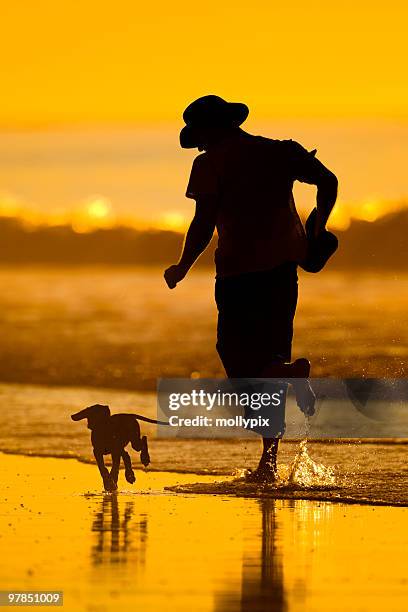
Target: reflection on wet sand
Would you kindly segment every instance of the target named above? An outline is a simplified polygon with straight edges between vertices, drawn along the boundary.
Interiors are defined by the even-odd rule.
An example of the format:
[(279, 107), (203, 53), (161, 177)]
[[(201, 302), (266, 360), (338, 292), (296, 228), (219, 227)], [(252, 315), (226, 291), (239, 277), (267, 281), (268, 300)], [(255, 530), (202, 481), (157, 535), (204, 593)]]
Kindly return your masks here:
[[(142, 603), (145, 610), (154, 610), (165, 604), (168, 594), (174, 597), (180, 610), (199, 609), (217, 612), (282, 612), (302, 609), (313, 600), (319, 610), (331, 608), (338, 610), (324, 585), (330, 581), (334, 590), (340, 589), (343, 598), (347, 587), (349, 601), (353, 601), (356, 588), (368, 588), (367, 575), (361, 575), (362, 566), (349, 556), (349, 547), (342, 529), (350, 530), (350, 519), (346, 529), (343, 524), (346, 516), (353, 516), (353, 526), (358, 527), (354, 540), (361, 531), (362, 515), (378, 523), (377, 512), (383, 513), (383, 509), (345, 506), (299, 500), (251, 499), (233, 499), (222, 496), (170, 496), (154, 493), (134, 496), (118, 494), (98, 496), (97, 508), (93, 507), (90, 526), (91, 558), (94, 584), (111, 584), (110, 596)], [(392, 571), (388, 577), (382, 575), (386, 592), (397, 578)], [(352, 585), (347, 563), (354, 565)], [(381, 609), (375, 603), (371, 598), (371, 609)], [(376, 544), (373, 553), (378, 554)]]
[(275, 500), (263, 500), (258, 503), (261, 511), (262, 527), (260, 542), (261, 546), (260, 554), (257, 553), (255, 559), (258, 563), (253, 563), (254, 559), (246, 550), (244, 554), (241, 607), (242, 611), (247, 610), (249, 605), (253, 611), (269, 609), (274, 612), (281, 612), (287, 609), (283, 578), (282, 552), (279, 553), (276, 540), (279, 527), (276, 515)]
[(139, 513), (138, 520), (135, 520), (135, 501), (127, 501), (120, 507), (117, 494), (105, 494), (102, 499), (95, 513), (91, 529), (96, 536), (91, 551), (92, 564), (96, 565), (107, 563), (127, 563), (130, 557), (139, 565), (145, 565), (148, 528), (148, 521), (146, 513)]
[(152, 612), (170, 607), (178, 612), (245, 612), (249, 611), (300, 612), (306, 609), (318, 612), (342, 612), (346, 610), (406, 612), (406, 561), (408, 508), (399, 508), (300, 500), (275, 500), (261, 497), (249, 499), (225, 495), (172, 494), (164, 488), (201, 481), (203, 486), (214, 481), (214, 477), (153, 472), (138, 474), (137, 488), (110, 495), (102, 494), (96, 467), (69, 460), (0, 455), (0, 497), (3, 501), (0, 522), (2, 554), (0, 558), (0, 589), (18, 586), (24, 591), (57, 586), (64, 591), (64, 608), (69, 612), (115, 612), (120, 609), (136, 609)]
[[(284, 612), (288, 609), (284, 585), (282, 541), (280, 542), (282, 526), (280, 525), (276, 508), (277, 500), (265, 499), (250, 503), (254, 509), (243, 524), (242, 542), (243, 546), (240, 562), (242, 566), (241, 583), (237, 582), (237, 559), (231, 559), (231, 580), (223, 580), (214, 601), (214, 611), (220, 612), (235, 611), (245, 612), (249, 609), (255, 612)], [(148, 542), (148, 514), (136, 512), (138, 499), (126, 500), (115, 494), (105, 494), (98, 503), (98, 507), (94, 512), (91, 528), (92, 536), (91, 559), (94, 567), (112, 564), (128, 564), (130, 571), (145, 565)], [(184, 551), (184, 570), (200, 551), (187, 547)], [(214, 565), (221, 561), (219, 570), (225, 571), (222, 560), (215, 558)]]
[(255, 508), (256, 516), (251, 516), (243, 535), (243, 543), (241, 592), (224, 592), (217, 599), (214, 610), (218, 612), (235, 611), (246, 612), (250, 610), (254, 612), (262, 612), (266, 610), (273, 612), (284, 612), (288, 609), (284, 585), (282, 549), (278, 545), (281, 527), (276, 513), (276, 500), (270, 499), (257, 501)]

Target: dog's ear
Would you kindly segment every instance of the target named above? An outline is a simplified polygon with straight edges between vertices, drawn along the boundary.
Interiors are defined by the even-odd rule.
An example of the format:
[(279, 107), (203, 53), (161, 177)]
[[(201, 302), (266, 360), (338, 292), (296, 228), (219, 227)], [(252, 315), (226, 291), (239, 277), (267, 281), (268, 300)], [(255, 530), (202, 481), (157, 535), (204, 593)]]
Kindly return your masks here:
[(73, 421), (78, 421), (86, 418), (97, 417), (105, 417), (105, 418), (110, 416), (110, 411), (109, 406), (105, 405), (96, 404), (88, 407), (77, 413), (70, 416)]
[(92, 416), (99, 417), (103, 417), (105, 418), (110, 417), (111, 413), (108, 405), (102, 405), (98, 404), (91, 407), (90, 408), (90, 412)]

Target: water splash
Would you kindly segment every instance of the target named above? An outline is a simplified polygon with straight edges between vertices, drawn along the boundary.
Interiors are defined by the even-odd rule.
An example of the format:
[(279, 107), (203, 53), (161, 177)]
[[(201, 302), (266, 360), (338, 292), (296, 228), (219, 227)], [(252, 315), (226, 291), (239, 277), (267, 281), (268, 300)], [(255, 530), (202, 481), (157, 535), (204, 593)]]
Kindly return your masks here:
[(232, 471), (231, 476), (235, 479), (244, 479), (250, 472), (251, 471), (246, 468), (235, 467)]
[(277, 477), (274, 482), (264, 482), (254, 483), (248, 482), (247, 478), (251, 471), (245, 468), (235, 468), (232, 473), (233, 480), (229, 482), (229, 485), (256, 487), (263, 489), (291, 489), (289, 490), (303, 489), (316, 490), (337, 488), (339, 484), (335, 475), (334, 468), (314, 461), (309, 454), (307, 433), (310, 427), (309, 419), (307, 419), (303, 433), (305, 437), (300, 441), (299, 446), (293, 461), (289, 464), (280, 464), (278, 467)]
[(316, 462), (309, 456), (307, 445), (307, 437), (300, 442), (299, 449), (292, 463), (288, 466), (281, 466), (279, 473), (279, 478), (282, 484), (304, 488), (330, 488), (336, 485), (336, 480), (333, 468)]

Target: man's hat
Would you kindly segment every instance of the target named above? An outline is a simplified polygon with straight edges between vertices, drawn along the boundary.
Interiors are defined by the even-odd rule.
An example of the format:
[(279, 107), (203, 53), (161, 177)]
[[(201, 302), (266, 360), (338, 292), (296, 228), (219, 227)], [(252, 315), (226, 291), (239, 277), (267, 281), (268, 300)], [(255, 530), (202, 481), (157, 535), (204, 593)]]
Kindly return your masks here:
[(201, 144), (198, 139), (197, 128), (218, 127), (222, 128), (237, 127), (243, 123), (249, 114), (249, 109), (244, 103), (234, 103), (228, 102), (216, 95), (208, 95), (197, 99), (186, 108), (183, 114), (183, 118), (186, 124), (180, 133), (180, 143), (182, 148), (193, 148)]
[(314, 231), (317, 218), (317, 210), (315, 207), (308, 218), (305, 225), (307, 241), (307, 251), (305, 260), (299, 263), (300, 267), (309, 272), (316, 273), (322, 270), (332, 255), (334, 254), (338, 247), (338, 239), (332, 232), (325, 230), (317, 236), (314, 235)]

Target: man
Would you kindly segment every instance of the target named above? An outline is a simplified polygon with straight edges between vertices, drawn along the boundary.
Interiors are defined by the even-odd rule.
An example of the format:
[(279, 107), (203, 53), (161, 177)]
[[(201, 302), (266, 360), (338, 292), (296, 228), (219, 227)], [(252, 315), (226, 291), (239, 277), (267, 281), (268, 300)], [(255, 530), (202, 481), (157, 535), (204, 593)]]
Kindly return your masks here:
[[(198, 99), (188, 106), (183, 115), (186, 124), (179, 135), (182, 148), (196, 148), (204, 152), (194, 160), (186, 195), (196, 201), (196, 212), (187, 233), (180, 261), (165, 271), (165, 281), (173, 289), (186, 275), (193, 264), (209, 243), (217, 227), (218, 245), (215, 256), (216, 272), (215, 294), (218, 310), (217, 349), (229, 378), (292, 378), (298, 405), (307, 414), (313, 414), (315, 398), (307, 379), (311, 366), (305, 358), (290, 364), (294, 317), (297, 303), (297, 266), (307, 259), (308, 241), (295, 207), (292, 191), (294, 180), (317, 185), (317, 210), (314, 214), (312, 232), (317, 242), (325, 232), (326, 223), (337, 197), (337, 179), (315, 156), (316, 151), (309, 152), (293, 140), (279, 141), (249, 134), (239, 127), (248, 116), (249, 110), (245, 104), (227, 102), (218, 96), (210, 95)], [(264, 449), (258, 469), (251, 475), (254, 480), (273, 480), (276, 476), (276, 460), (279, 441), (284, 429), (284, 411), (283, 424), (274, 436), (263, 439)]]

